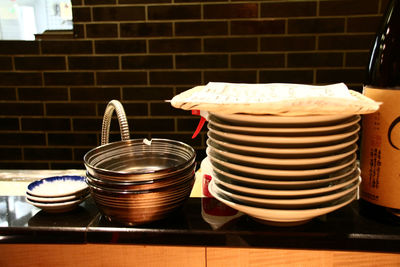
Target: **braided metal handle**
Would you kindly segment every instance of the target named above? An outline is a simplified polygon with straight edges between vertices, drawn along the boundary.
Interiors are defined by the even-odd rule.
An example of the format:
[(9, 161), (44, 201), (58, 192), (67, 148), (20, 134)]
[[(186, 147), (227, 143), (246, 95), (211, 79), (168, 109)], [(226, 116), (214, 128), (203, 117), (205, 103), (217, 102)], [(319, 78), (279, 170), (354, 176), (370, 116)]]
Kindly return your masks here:
[(103, 118), (102, 126), (101, 145), (107, 144), (109, 142), (109, 138), (110, 126), (113, 113), (114, 109), (116, 113), (118, 120), (121, 133), (121, 138), (123, 141), (131, 139), (130, 138), (130, 136), (128, 123), (124, 109), (121, 103), (117, 100), (113, 100), (108, 103), (108, 104), (105, 110), (105, 112)]

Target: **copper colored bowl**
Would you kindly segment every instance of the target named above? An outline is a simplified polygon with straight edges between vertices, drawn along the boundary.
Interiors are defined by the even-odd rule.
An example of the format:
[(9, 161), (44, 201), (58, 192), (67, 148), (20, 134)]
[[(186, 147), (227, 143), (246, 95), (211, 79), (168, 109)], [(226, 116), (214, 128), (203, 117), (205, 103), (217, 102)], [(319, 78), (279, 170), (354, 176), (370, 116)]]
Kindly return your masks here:
[(87, 172), (86, 177), (88, 183), (95, 185), (101, 188), (112, 190), (134, 190), (132, 191), (148, 190), (160, 188), (170, 186), (181, 183), (182, 181), (186, 180), (192, 176), (195, 171), (196, 163), (194, 163), (189, 166), (181, 171), (169, 176), (162, 179), (151, 180), (143, 182), (121, 182), (105, 180), (95, 177), (94, 177)]
[[(101, 145), (87, 152), (84, 157), (84, 162), (87, 172), (86, 181), (90, 188), (92, 197), (100, 211), (108, 220), (130, 225), (136, 225), (158, 220), (163, 218), (182, 205), (190, 195), (195, 179), (196, 153), (192, 147), (182, 142), (168, 139), (130, 139), (128, 124), (123, 107), (119, 101), (113, 100), (106, 107), (102, 128)], [(121, 141), (108, 143), (111, 118), (114, 110), (116, 111), (121, 131)]]
[(165, 218), (173, 211), (182, 206), (189, 197), (195, 181), (194, 174), (190, 179), (178, 185), (169, 186), (161, 189), (152, 190), (134, 191), (130, 192), (126, 191), (110, 190), (105, 190), (89, 184), (92, 196), (97, 206), (104, 217), (113, 222), (121, 223), (127, 225), (137, 225), (146, 223)]
[(129, 140), (121, 141), (111, 143), (95, 148), (84, 155), (84, 162), (88, 173), (92, 176), (105, 181), (130, 182), (141, 182), (152, 181), (165, 178), (180, 172), (188, 168), (194, 164), (196, 155), (194, 149), (188, 145), (178, 141), (166, 139), (152, 139), (150, 145), (145, 143), (143, 139), (133, 139)]

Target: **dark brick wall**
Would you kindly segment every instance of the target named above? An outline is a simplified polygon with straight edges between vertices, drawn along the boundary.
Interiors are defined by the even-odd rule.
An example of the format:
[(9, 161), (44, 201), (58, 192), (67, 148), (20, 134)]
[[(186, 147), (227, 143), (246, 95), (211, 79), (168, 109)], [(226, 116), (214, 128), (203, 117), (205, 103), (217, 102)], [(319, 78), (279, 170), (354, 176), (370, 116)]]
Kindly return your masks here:
[[(0, 41), (0, 168), (6, 169), (23, 168), (83, 168), (82, 159), (86, 152), (99, 144), (102, 117), (106, 103), (112, 99), (118, 99), (123, 103), (128, 116), (133, 138), (156, 137), (177, 139), (189, 143), (201, 152), (205, 145), (205, 131), (193, 141), (191, 136), (199, 120), (188, 112), (174, 109), (163, 100), (171, 99), (176, 94), (191, 87), (213, 81), (257, 83), (280, 82), (319, 84), (343, 82), (356, 89), (361, 89), (369, 49), (381, 15), (387, 0), (291, 0), (287, 1), (195, 0), (73, 0), (74, 38), (69, 40), (17, 41)], [(117, 122), (113, 121), (111, 141), (119, 139)], [(198, 158), (205, 157), (202, 151)]]

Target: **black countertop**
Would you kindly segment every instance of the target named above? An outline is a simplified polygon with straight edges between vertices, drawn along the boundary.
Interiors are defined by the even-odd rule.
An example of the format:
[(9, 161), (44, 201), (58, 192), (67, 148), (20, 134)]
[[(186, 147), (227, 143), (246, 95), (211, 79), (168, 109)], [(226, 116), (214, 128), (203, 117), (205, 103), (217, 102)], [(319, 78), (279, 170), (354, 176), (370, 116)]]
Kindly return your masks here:
[(397, 221), (383, 215), (378, 221), (362, 214), (363, 204), (358, 201), (354, 201), (349, 205), (329, 214), (316, 218), (309, 222), (299, 226), (283, 227), (273, 226), (260, 223), (248, 216), (239, 213), (234, 216), (225, 217), (205, 215), (216, 211), (214, 209), (228, 208), (213, 198), (190, 198), (182, 209), (178, 210), (165, 219), (145, 225), (127, 227), (107, 221), (99, 212), (93, 200), (89, 198), (76, 209), (70, 212), (58, 214), (47, 213), (27, 203), (24, 196), (2, 196), (0, 200), (0, 243), (102, 243), (170, 245), (189, 246), (214, 246), (254, 248), (286, 248), (309, 249), (327, 249), (361, 251), (400, 252), (400, 225)]

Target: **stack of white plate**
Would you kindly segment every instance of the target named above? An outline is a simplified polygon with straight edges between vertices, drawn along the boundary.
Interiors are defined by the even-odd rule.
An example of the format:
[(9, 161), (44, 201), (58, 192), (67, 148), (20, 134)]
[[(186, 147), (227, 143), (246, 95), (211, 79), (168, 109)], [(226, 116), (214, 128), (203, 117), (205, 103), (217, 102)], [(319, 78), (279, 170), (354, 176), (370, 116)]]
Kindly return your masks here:
[(38, 180), (31, 183), (27, 186), (26, 197), (27, 202), (39, 208), (51, 213), (59, 213), (73, 210), (89, 196), (89, 188), (85, 181), (85, 177), (79, 176), (56, 176)]
[(343, 207), (357, 198), (360, 179), (360, 171), (356, 162), (356, 155), (360, 116), (356, 115), (302, 116), (296, 117), (219, 114), (210, 114), (208, 121), (207, 155), (213, 170), (212, 181), (209, 187), (210, 193), (216, 198), (227, 205), (266, 223), (284, 225), (300, 224)]

